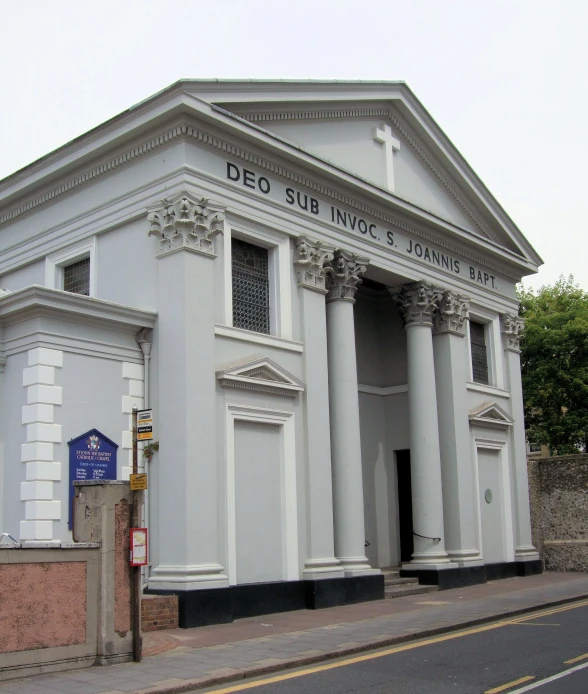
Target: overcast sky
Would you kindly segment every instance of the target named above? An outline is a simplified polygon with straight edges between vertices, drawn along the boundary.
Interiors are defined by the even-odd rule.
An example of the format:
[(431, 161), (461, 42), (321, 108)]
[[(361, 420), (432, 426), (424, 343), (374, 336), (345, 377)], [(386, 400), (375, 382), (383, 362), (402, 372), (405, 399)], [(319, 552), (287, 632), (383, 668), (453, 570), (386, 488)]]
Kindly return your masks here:
[(0, 0), (3, 29), (0, 49), (0, 179), (181, 78), (317, 78), (405, 80), (545, 260), (538, 276), (526, 282), (530, 287), (555, 282), (560, 274), (571, 274), (588, 291), (586, 204), (588, 200), (588, 117), (587, 2), (580, 0), (373, 0), (298, 0), (294, 3), (266, 0), (95, 0)]

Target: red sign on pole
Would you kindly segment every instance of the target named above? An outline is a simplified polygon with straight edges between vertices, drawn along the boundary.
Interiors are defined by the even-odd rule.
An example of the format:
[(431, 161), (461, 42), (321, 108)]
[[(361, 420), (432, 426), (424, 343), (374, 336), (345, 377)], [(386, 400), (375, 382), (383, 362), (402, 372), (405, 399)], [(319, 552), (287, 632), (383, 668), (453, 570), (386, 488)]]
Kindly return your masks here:
[(130, 528), (130, 566), (140, 566), (147, 565), (148, 561), (147, 556), (147, 538), (148, 532), (147, 528)]

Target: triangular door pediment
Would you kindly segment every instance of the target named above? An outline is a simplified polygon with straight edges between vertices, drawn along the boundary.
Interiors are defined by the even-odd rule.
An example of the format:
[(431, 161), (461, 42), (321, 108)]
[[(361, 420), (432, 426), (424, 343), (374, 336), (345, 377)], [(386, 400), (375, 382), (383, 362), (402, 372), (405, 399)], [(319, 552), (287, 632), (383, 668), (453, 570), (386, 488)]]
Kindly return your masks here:
[(506, 428), (513, 425), (513, 420), (508, 413), (504, 410), (495, 402), (488, 402), (473, 408), (469, 413), (469, 418), (470, 424), (475, 424), (490, 427)]
[(216, 378), (221, 386), (269, 393), (294, 397), (305, 388), (305, 384), (268, 357), (255, 355), (219, 367), (216, 372)]

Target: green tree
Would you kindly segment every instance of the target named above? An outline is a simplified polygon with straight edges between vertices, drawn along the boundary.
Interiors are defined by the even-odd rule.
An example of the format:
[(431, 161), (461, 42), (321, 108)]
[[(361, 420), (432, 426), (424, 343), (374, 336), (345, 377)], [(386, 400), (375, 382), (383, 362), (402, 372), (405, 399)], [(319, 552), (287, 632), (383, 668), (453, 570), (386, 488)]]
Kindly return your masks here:
[(526, 426), (528, 440), (548, 446), (554, 455), (573, 453), (586, 444), (588, 436), (588, 294), (579, 287), (572, 276), (566, 279), (562, 276), (553, 286), (547, 285), (536, 291), (525, 289), (519, 285), (520, 314), (525, 320), (525, 328), (521, 342), (521, 364)]

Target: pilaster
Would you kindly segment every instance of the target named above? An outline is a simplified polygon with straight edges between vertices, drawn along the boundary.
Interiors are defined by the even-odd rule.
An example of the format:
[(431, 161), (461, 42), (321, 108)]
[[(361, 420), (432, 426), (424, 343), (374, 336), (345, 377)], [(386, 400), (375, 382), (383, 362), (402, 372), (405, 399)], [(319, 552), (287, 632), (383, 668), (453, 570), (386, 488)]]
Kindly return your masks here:
[(27, 390), (27, 405), (22, 407), (22, 424), (26, 426), (26, 443), (22, 445), (21, 460), (25, 465), (25, 481), (21, 482), (20, 499), (25, 503), (24, 518), (20, 523), (20, 540), (53, 541), (54, 537), (53, 521), (60, 521), (62, 512), (62, 501), (54, 499), (54, 483), (61, 481), (61, 462), (53, 460), (55, 445), (62, 442), (62, 426), (55, 422), (56, 407), (60, 407), (62, 403), (62, 388), (56, 384), (56, 370), (63, 368), (63, 351), (44, 348), (36, 348), (28, 351), (28, 365), (23, 371), (23, 385)]
[(306, 479), (307, 513), (307, 555), (305, 559), (303, 575), (305, 579), (334, 578), (343, 576), (343, 570), (335, 556), (333, 522), (333, 492), (331, 466), (331, 446), (329, 424), (329, 392), (325, 295), (326, 265), (334, 258), (333, 250), (320, 242), (301, 235), (296, 242), (295, 257), (293, 263), (298, 280), (304, 350), (304, 364), (306, 389), (303, 395), (304, 402), (307, 464)]
[(335, 249), (320, 241), (316, 240), (312, 240), (303, 235), (297, 238), (296, 244), (295, 257), (293, 263), (297, 276), (298, 286), (302, 288), (309, 289), (323, 295), (327, 295), (326, 282), (327, 275), (331, 272), (331, 267), (326, 265), (333, 260)]
[(500, 318), (504, 352), (507, 381), (511, 399), (512, 417), (515, 425), (511, 428), (511, 439), (514, 489), (515, 559), (519, 561), (533, 561), (539, 559), (539, 555), (532, 542), (530, 516), (527, 458), (520, 360), (520, 341), (524, 328), (524, 320), (517, 316), (512, 314), (503, 314)]
[(222, 546), (218, 525), (218, 485), (215, 408), (214, 299), (214, 259), (213, 238), (222, 231), (223, 212), (208, 207), (208, 201), (183, 194), (172, 200), (163, 200), (162, 207), (149, 213), (150, 233), (158, 238), (159, 312), (158, 328), (159, 388), (159, 406), (155, 416), (159, 418), (160, 460), (165, 467), (159, 474), (159, 504), (158, 535), (160, 542), (158, 550), (159, 564), (148, 578), (151, 589), (181, 591), (228, 586), (228, 579), (220, 562)]
[(353, 305), (356, 292), (369, 261), (337, 248), (327, 271), (327, 332), (329, 395), (335, 542), (335, 555), (341, 563), (346, 576), (376, 574), (380, 571), (370, 567), (364, 551), (365, 542), (362, 469)]
[(451, 561), (462, 567), (482, 563), (476, 539), (476, 490), (470, 438), (467, 397), (468, 355), (467, 344), (464, 339), (469, 312), (469, 299), (457, 293), (446, 290), (440, 295), (438, 309), (434, 314), (433, 345), (439, 433), (446, 551)]
[(445, 549), (442, 483), (435, 374), (432, 338), (433, 316), (439, 305), (440, 291), (426, 282), (417, 282), (404, 287), (394, 298), (404, 322), (407, 335), (408, 387), (413, 523), (414, 549), (412, 561), (406, 567), (412, 570), (421, 568), (428, 569), (456, 567), (449, 560)]

